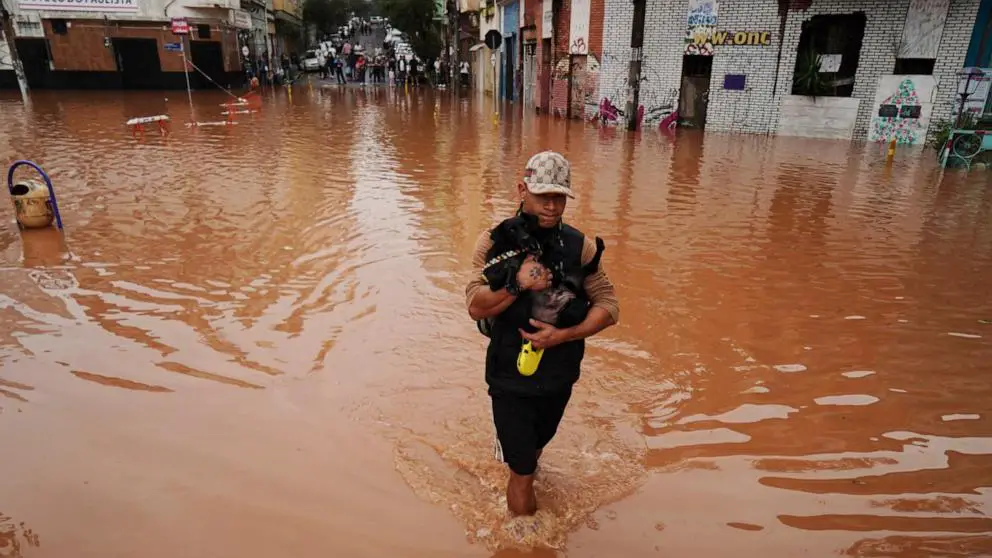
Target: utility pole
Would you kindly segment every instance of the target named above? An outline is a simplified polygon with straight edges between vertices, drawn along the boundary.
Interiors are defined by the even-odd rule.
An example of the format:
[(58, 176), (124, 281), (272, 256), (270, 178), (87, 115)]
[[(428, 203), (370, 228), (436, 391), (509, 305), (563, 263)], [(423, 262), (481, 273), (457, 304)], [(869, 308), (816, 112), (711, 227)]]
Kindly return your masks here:
[(459, 27), (460, 15), (460, 8), (458, 0), (448, 0), (448, 7), (449, 35), (451, 44), (445, 58), (448, 62), (449, 86), (452, 90), (456, 90), (460, 87), (460, 83), (455, 80), (457, 67), (460, 61), (459, 58), (460, 54), (459, 41), (460, 31)]
[(12, 64), (24, 102), (28, 103), (28, 85), (22, 64), (16, 46), (11, 14), (6, 8), (5, 4), (0, 0), (0, 20), (2, 20), (2, 31), (6, 41), (10, 55)]
[(646, 0), (632, 0), (634, 4), (634, 9), (631, 40), (631, 55), (629, 65), (628, 87), (626, 111), (628, 131), (636, 131), (638, 124), (637, 110), (639, 106), (639, 97), (641, 77), (644, 32), (646, 9)]

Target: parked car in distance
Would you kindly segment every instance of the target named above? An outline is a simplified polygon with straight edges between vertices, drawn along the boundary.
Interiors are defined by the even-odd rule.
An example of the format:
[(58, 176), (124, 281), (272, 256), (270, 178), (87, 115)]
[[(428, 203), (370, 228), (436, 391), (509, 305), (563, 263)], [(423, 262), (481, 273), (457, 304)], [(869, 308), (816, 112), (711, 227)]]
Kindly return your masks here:
[(305, 72), (319, 71), (320, 69), (325, 63), (324, 55), (318, 50), (307, 50), (301, 60), (301, 64)]

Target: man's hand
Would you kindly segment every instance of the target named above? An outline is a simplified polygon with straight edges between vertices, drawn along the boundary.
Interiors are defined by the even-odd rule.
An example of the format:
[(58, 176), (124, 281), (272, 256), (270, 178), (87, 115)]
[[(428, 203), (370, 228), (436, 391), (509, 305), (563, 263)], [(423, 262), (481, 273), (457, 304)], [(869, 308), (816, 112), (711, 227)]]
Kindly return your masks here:
[(535, 349), (544, 349), (556, 346), (568, 340), (568, 336), (565, 330), (559, 329), (550, 324), (533, 319), (529, 319), (530, 324), (539, 330), (534, 333), (529, 333), (521, 329), (520, 333), (523, 338), (530, 341)]
[(551, 282), (551, 272), (537, 261), (533, 256), (528, 256), (522, 264), (516, 278), (521, 290), (540, 291), (548, 288)]

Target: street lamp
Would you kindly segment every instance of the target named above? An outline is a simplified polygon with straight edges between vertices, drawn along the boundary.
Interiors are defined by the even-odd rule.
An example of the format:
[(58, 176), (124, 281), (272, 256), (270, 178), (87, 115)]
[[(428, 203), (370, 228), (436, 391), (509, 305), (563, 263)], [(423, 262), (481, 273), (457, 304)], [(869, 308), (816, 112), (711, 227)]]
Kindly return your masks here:
[[(957, 94), (960, 98), (960, 102), (958, 114), (955, 123), (955, 128), (960, 128), (962, 116), (964, 112), (964, 108), (968, 98), (976, 92), (979, 85), (979, 79), (985, 76), (984, 72), (980, 69), (975, 67), (971, 67), (958, 72), (959, 80), (957, 88)], [(960, 77), (967, 77), (962, 83)]]

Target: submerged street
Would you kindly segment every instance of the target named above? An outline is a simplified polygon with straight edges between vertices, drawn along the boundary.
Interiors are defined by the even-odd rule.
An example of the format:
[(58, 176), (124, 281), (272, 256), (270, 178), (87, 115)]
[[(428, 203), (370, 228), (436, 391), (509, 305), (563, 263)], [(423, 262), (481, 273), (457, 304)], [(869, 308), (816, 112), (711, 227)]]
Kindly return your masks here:
[[(491, 99), (388, 88), (308, 88), (266, 90), (260, 113), (238, 115), (236, 125), (186, 128), (188, 121), (221, 121), (222, 91), (195, 92), (193, 120), (185, 93), (33, 92), (27, 109), (15, 91), (0, 92), (0, 159), (36, 161), (54, 181), (66, 230), (19, 231), (7, 201), (0, 240), (0, 558), (143, 556), (147, 558), (198, 557), (742, 556), (970, 556), (992, 554), (992, 391), (988, 374), (992, 351), (992, 195), (985, 172), (942, 171), (933, 153), (903, 146), (888, 165), (883, 144), (678, 131), (637, 133), (544, 117), (505, 104), (495, 127)], [(539, 511), (535, 518), (505, 519), (505, 467), (493, 459), (493, 425), (483, 374), (486, 341), (464, 309), (472, 249), (479, 234), (516, 210), (515, 185), (529, 156), (547, 148), (569, 156), (575, 193), (564, 219), (607, 243), (603, 261), (621, 300), (620, 324), (589, 340), (581, 378), (537, 479)], [(130, 117), (171, 114), (171, 134), (133, 137), (124, 124)]]

